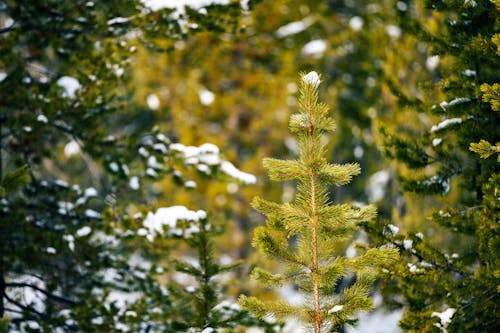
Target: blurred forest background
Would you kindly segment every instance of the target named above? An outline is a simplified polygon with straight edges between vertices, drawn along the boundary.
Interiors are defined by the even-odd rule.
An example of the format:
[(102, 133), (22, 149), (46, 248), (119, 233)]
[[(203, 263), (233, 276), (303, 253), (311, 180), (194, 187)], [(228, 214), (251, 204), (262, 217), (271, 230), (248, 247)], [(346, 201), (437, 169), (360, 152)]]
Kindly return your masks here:
[[(344, 332), (496, 332), (500, 327), (499, 208), (500, 114), (500, 2), (496, 0), (444, 0), (204, 1), (200, 0), (32, 1), (0, 0), (0, 332), (300, 332), (300, 324), (255, 318), (236, 304), (239, 294), (249, 294), (265, 300), (280, 298), (292, 303), (301, 298), (293, 284), (277, 289), (262, 288), (248, 277), (255, 264), (279, 273), (280, 267), (264, 258), (251, 246), (252, 232), (265, 219), (249, 206), (255, 195), (277, 202), (290, 202), (295, 195), (295, 183), (272, 183), (262, 169), (263, 157), (295, 159), (299, 146), (288, 131), (289, 116), (297, 110), (298, 72), (321, 72), (320, 97), (331, 109), (338, 131), (324, 138), (331, 148), (328, 154), (335, 163), (359, 162), (362, 171), (349, 186), (331, 188), (331, 201), (362, 206), (372, 203), (378, 207), (378, 218), (344, 244), (346, 257), (354, 257), (369, 246), (390, 246), (400, 250), (401, 261), (382, 272), (373, 293), (376, 309), (339, 329)], [(339, 289), (350, 283), (347, 277), (339, 282)]]

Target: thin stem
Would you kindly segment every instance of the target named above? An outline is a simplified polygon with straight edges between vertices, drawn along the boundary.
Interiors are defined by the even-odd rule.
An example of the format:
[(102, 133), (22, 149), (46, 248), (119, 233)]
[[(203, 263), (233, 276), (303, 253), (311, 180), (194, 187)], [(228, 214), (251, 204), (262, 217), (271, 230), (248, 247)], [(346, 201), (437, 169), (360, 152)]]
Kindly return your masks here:
[[(317, 279), (318, 263), (318, 252), (317, 227), (318, 217), (316, 211), (316, 181), (314, 172), (311, 169), (310, 174), (311, 196), (311, 203), (312, 219), (311, 223), (312, 231), (312, 238), (311, 242), (312, 252), (312, 265), (311, 272), (313, 285), (314, 305), (315, 312), (314, 321), (315, 333), (321, 333), (322, 318), (319, 297), (319, 287)], [(312, 122), (313, 112), (313, 108), (311, 99), (312, 91), (312, 86), (308, 85), (308, 115), (310, 124), (309, 125), (308, 135), (309, 157), (312, 161), (313, 159), (315, 150), (314, 143), (314, 127)]]

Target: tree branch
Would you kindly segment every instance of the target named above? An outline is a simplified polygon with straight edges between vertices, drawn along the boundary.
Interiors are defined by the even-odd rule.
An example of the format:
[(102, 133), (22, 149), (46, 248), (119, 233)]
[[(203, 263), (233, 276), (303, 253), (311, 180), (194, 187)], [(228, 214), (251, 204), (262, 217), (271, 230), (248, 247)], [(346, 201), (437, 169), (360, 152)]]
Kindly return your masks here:
[(42, 313), (36, 310), (31, 307), (24, 305), (17, 301), (11, 298), (4, 292), (3, 295), (4, 298), (9, 302), (20, 308), (25, 311), (31, 312), (43, 318), (46, 316)]
[(76, 302), (66, 298), (59, 296), (53, 294), (41, 288), (31, 284), (27, 283), (7, 283), (4, 285), (8, 288), (31, 288), (36, 290), (42, 293), (47, 296), (47, 297), (57, 301), (66, 303), (72, 305), (76, 305)]

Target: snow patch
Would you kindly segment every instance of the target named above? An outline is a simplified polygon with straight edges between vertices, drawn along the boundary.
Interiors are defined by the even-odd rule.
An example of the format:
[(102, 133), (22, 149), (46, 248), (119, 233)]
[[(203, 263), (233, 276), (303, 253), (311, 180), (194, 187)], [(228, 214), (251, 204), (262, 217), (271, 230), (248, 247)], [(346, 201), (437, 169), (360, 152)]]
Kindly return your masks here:
[(460, 118), (449, 118), (451, 119), (446, 119), (439, 123), (439, 124), (432, 126), (430, 131), (432, 132), (436, 132), (441, 130), (452, 124), (458, 124), (462, 122), (462, 119)]
[(287, 37), (292, 35), (297, 34), (307, 29), (309, 26), (313, 24), (315, 20), (313, 18), (307, 17), (300, 21), (298, 21), (292, 22), (282, 26), (275, 32), (276, 36), (280, 38)]
[(386, 193), (387, 186), (390, 180), (390, 172), (386, 170), (380, 170), (372, 175), (369, 179), (367, 185), (367, 194), (370, 202), (375, 202), (383, 199)]
[(136, 176), (134, 176), (130, 178), (129, 183), (129, 187), (134, 190), (138, 190), (140, 187), (139, 178)]
[[(86, 226), (84, 226), (76, 231), (76, 236), (78, 237), (82, 237), (86, 236), (90, 234), (92, 230), (90, 227)], [(86, 212), (87, 214), (87, 211)], [(99, 216), (100, 218), (100, 215)]]
[(451, 319), (455, 313), (456, 312), (456, 308), (449, 308), (442, 312), (433, 312), (430, 317), (437, 317), (440, 319), (440, 323), (436, 323), (435, 326), (439, 328), (440, 328), (441, 332), (446, 333), (447, 333), (446, 327), (447, 327), (450, 322), (451, 324)]
[(325, 40), (319, 39), (315, 40), (313, 40), (305, 44), (302, 49), (302, 54), (309, 56), (319, 57), (320, 56), (325, 52), (327, 48), (327, 44)]
[(328, 311), (329, 314), (334, 313), (341, 311), (344, 307), (343, 305), (336, 305)]
[(252, 174), (244, 172), (236, 168), (231, 162), (227, 161), (223, 161), (220, 166), (221, 170), (221, 171), (234, 178), (237, 179), (246, 184), (255, 184), (256, 182), (256, 177)]
[(70, 157), (74, 155), (79, 154), (81, 151), (80, 145), (74, 140), (72, 140), (66, 144), (64, 148), (64, 153), (66, 157)]
[(440, 58), (438, 55), (433, 55), (435, 56), (431, 56), (426, 59), (426, 68), (430, 71), (432, 71), (436, 69), (439, 64)]
[(401, 36), (402, 32), (401, 28), (397, 26), (393, 25), (387, 25), (386, 28), (386, 32), (390, 37), (394, 38), (398, 38)]
[(47, 124), (48, 122), (48, 118), (43, 114), (39, 114), (37, 117), (37, 121), (42, 123)]
[(160, 100), (156, 94), (151, 94), (149, 95), (148, 95), (146, 100), (148, 107), (152, 110), (158, 110), (160, 106)]
[(363, 26), (364, 22), (362, 18), (358, 16), (353, 16), (349, 21), (349, 26), (352, 30), (357, 31), (361, 30)]
[(202, 89), (198, 91), (198, 93), (201, 104), (207, 106), (211, 105), (214, 101), (215, 100), (215, 96), (214, 93), (206, 89)]
[[(185, 206), (174, 206), (168, 207), (159, 208), (155, 213), (149, 212), (143, 222), (143, 226), (145, 227), (147, 232), (145, 235), (149, 241), (153, 241), (156, 234), (164, 235), (163, 226), (168, 226), (169, 228), (167, 235), (183, 236), (189, 237), (194, 233), (200, 232), (198, 226), (194, 223), (202, 219), (206, 218), (206, 212), (201, 210), (197, 211), (188, 210)], [(187, 226), (184, 230), (176, 225), (178, 221), (187, 221), (191, 223)], [(144, 234), (141, 228), (138, 232)]]
[(392, 224), (388, 224), (387, 227), (390, 231), (392, 235), (396, 235), (399, 231), (399, 227), (396, 226)]
[(111, 19), (107, 21), (107, 23), (110, 27), (110, 25), (121, 24), (129, 22), (131, 20), (128, 18), (121, 17), (117, 17), (112, 19)]
[(57, 85), (62, 88), (64, 89), (63, 96), (64, 97), (71, 98), (71, 99), (75, 98), (75, 92), (81, 88), (81, 84), (80, 83), (76, 78), (68, 76), (63, 76), (57, 80)]
[(307, 84), (307, 85), (311, 85), (317, 88), (321, 82), (317, 73), (318, 72), (312, 71), (302, 77), (303, 82)]
[(442, 143), (442, 139), (440, 138), (434, 138), (432, 141), (432, 145), (435, 147)]

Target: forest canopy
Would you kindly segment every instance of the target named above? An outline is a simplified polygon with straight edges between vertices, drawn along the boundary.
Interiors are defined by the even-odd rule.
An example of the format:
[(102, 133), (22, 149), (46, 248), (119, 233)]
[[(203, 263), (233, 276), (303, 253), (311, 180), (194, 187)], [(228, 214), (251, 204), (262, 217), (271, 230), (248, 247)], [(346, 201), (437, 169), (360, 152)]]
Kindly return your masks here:
[(500, 2), (496, 0), (388, 0), (376, 1), (216, 0), (28, 1), (0, 0), (0, 332), (307, 332), (496, 332), (500, 327), (499, 298), (500, 124)]

